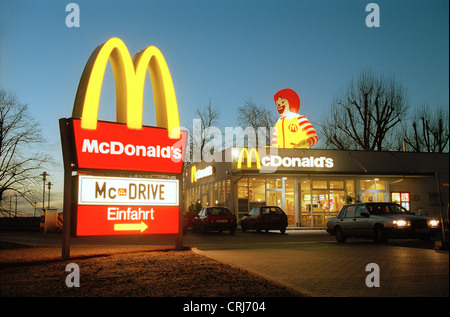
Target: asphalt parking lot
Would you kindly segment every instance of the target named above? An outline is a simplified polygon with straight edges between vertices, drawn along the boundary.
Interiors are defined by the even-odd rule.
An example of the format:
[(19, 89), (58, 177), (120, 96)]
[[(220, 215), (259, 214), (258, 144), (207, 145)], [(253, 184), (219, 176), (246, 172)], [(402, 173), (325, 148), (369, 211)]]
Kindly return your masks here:
[[(386, 245), (375, 244), (372, 240), (362, 239), (350, 239), (344, 244), (337, 243), (334, 237), (321, 230), (307, 231), (287, 231), (286, 236), (275, 232), (237, 234), (235, 238), (209, 234), (206, 242), (196, 244), (201, 253), (214, 258), (246, 269), (315, 297), (349, 297), (353, 296), (384, 297), (449, 297), (448, 263), (448, 252), (434, 251), (434, 241), (406, 240), (392, 240)], [(366, 284), (367, 279), (374, 281), (374, 273), (378, 274), (378, 285)], [(204, 239), (196, 234), (185, 240)], [(245, 243), (231, 243), (243, 239)], [(378, 269), (376, 273), (373, 267), (373, 263)]]
[[(252, 232), (243, 233), (239, 230), (234, 234), (213, 232), (204, 234), (188, 232), (184, 237), (183, 245), (192, 248), (198, 253), (241, 268), (315, 297), (347, 297), (351, 296), (386, 297), (449, 297), (449, 251), (434, 251), (434, 241), (406, 240), (391, 240), (385, 245), (375, 244), (372, 240), (360, 239), (348, 239), (346, 243), (341, 244), (323, 230), (289, 230), (284, 234), (274, 231), (260, 233)], [(75, 246), (92, 245), (108, 245), (112, 246), (135, 245), (153, 245), (159, 248), (171, 244), (174, 240), (168, 237), (151, 238), (143, 236), (125, 237), (94, 237), (72, 238), (71, 244)], [(2, 239), (18, 242), (45, 245), (60, 245), (61, 237), (57, 234), (32, 234), (2, 233)]]

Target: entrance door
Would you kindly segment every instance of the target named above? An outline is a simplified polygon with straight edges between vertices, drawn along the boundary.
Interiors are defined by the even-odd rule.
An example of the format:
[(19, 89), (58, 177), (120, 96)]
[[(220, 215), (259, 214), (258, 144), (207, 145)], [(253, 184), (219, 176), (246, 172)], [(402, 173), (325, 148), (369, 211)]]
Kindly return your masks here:
[(281, 189), (268, 189), (267, 191), (267, 195), (266, 202), (267, 200), (269, 206), (277, 206), (284, 210), (285, 210), (284, 197), (284, 191)]
[(297, 188), (299, 200), (298, 204), (299, 206), (298, 208), (300, 212), (300, 221), (301, 226), (312, 226), (312, 213), (311, 194), (310, 179), (303, 179), (298, 182), (298, 190)]

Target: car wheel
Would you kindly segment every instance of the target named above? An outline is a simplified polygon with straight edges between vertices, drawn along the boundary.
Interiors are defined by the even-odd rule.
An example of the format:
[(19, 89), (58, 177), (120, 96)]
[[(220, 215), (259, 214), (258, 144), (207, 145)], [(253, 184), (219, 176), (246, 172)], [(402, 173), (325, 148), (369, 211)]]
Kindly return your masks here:
[(204, 224), (202, 224), (202, 231), (201, 229), (202, 233), (207, 233), (208, 231), (207, 226)]
[(230, 234), (233, 235), (235, 234), (235, 229), (230, 229)]
[(386, 229), (382, 226), (379, 225), (374, 228), (374, 239), (376, 243), (383, 244), (387, 243), (388, 241)]
[(242, 232), (246, 232), (247, 230), (247, 228), (246, 227), (241, 225), (241, 228)]
[(339, 227), (335, 229), (335, 235), (337, 242), (342, 243), (344, 243), (346, 241), (346, 237), (343, 232), (341, 228)]

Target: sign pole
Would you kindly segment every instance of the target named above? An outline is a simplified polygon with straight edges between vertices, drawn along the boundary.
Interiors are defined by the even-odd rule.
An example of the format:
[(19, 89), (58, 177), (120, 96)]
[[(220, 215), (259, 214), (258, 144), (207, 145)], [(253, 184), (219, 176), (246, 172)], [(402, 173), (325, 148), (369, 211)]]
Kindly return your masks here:
[(183, 190), (182, 177), (183, 173), (178, 174), (176, 177), (179, 183), (179, 200), (178, 198), (179, 206), (179, 214), (178, 233), (176, 238), (176, 242), (175, 249), (178, 251), (182, 251), (183, 247), (183, 226), (184, 222), (182, 208), (182, 194)]
[(71, 199), (71, 170), (65, 170), (64, 177), (64, 186), (63, 219), (62, 245), (62, 259), (67, 261), (70, 257), (70, 238), (71, 216), (71, 209), (70, 211), (71, 205), (70, 201)]
[(64, 165), (64, 186), (63, 209), (63, 221), (62, 244), (62, 259), (67, 261), (70, 257), (70, 238), (71, 216), (71, 202), (72, 180), (71, 182), (72, 175), (70, 143), (68, 132), (69, 125), (68, 120), (63, 118), (59, 120), (60, 128), (60, 132), (62, 144), (63, 157)]

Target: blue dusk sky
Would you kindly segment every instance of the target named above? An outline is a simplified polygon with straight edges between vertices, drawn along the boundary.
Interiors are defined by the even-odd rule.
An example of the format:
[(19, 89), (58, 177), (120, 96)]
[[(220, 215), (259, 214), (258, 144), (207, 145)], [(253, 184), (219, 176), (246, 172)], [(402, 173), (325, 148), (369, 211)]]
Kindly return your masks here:
[[(237, 109), (249, 99), (277, 114), (272, 96), (280, 89), (292, 88), (299, 94), (301, 101), (300, 113), (307, 116), (312, 123), (318, 123), (328, 113), (333, 97), (347, 87), (350, 80), (364, 70), (398, 80), (406, 90), (411, 109), (426, 104), (432, 107), (449, 106), (449, 0), (405, 0), (383, 1), (341, 0), (223, 0), (219, 1), (207, 0), (124, 0), (74, 1), (80, 8), (80, 26), (71, 28), (66, 25), (66, 5), (72, 1), (52, 0), (0, 0), (0, 87), (14, 92), (22, 103), (28, 104), (30, 113), (41, 125), (46, 142), (44, 150), (54, 157), (57, 166), (49, 168), (50, 180), (56, 184), (53, 197), (56, 206), (61, 208), (63, 171), (58, 122), (59, 118), (70, 117), (80, 77), (88, 58), (95, 48), (112, 37), (119, 37), (126, 43), (131, 55), (151, 45), (157, 46), (166, 58), (174, 83), (182, 126), (191, 128), (196, 108), (208, 105), (209, 101), (221, 111), (219, 129), (236, 126)], [(99, 120), (115, 121), (115, 97), (112, 70), (108, 65), (101, 96)], [(150, 81), (148, 76), (144, 97), (144, 125), (155, 125), (153, 100)], [(372, 2), (379, 6), (380, 26), (369, 28), (366, 24), (366, 6)]]

